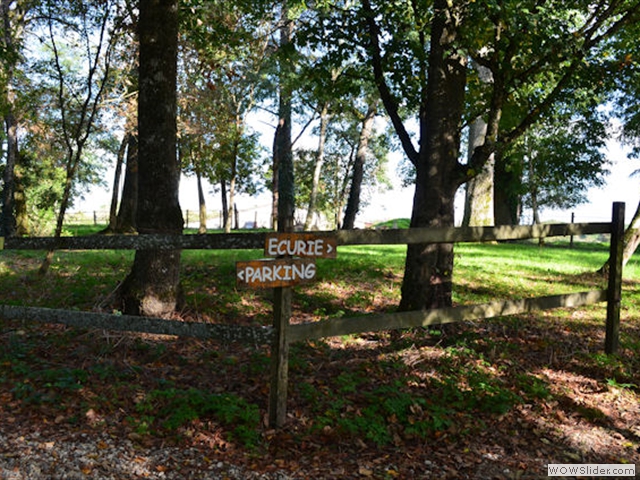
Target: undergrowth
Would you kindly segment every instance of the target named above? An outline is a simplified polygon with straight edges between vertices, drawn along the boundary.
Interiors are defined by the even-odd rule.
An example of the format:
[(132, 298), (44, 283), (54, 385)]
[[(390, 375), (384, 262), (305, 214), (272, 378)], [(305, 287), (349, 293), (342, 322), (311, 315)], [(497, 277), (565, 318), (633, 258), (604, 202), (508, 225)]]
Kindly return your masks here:
[[(491, 423), (524, 405), (544, 405), (564, 399), (543, 372), (561, 362), (565, 369), (590, 375), (602, 386), (635, 395), (639, 389), (635, 374), (640, 367), (636, 354), (640, 339), (640, 286), (633, 273), (624, 278), (622, 353), (612, 357), (602, 354), (602, 308), (597, 306), (571, 311), (509, 317), (426, 330), (414, 329), (393, 334), (359, 335), (291, 345), (289, 422), (301, 443), (307, 438), (356, 439), (377, 446), (400, 445), (404, 442), (470, 437)], [(99, 412), (102, 428), (134, 432), (137, 438), (189, 438), (196, 429), (220, 434), (226, 441), (250, 449), (268, 448), (263, 420), (268, 402), (269, 349), (128, 334), (112, 337), (67, 328), (4, 322), (0, 331), (0, 394), (4, 409), (14, 415), (37, 411), (52, 424), (84, 425), (87, 411)], [(602, 287), (602, 279), (590, 275), (607, 257), (606, 245), (588, 244), (569, 250), (563, 245), (541, 247), (528, 243), (462, 246), (456, 248), (454, 301), (460, 303), (561, 293)], [(59, 252), (49, 276), (43, 281), (30, 273), (39, 263), (39, 252), (4, 252), (0, 258), (0, 303), (93, 310), (101, 305), (126, 274), (133, 257), (131, 252)], [(397, 246), (340, 248), (337, 260), (318, 260), (318, 282), (296, 288), (293, 315), (304, 316), (305, 321), (395, 309), (399, 295), (405, 248)], [(234, 284), (235, 261), (260, 257), (260, 251), (199, 252), (183, 253), (183, 283), (187, 307), (184, 314), (226, 323), (269, 324), (272, 298), (269, 291), (239, 291)], [(632, 259), (629, 272), (638, 268)]]

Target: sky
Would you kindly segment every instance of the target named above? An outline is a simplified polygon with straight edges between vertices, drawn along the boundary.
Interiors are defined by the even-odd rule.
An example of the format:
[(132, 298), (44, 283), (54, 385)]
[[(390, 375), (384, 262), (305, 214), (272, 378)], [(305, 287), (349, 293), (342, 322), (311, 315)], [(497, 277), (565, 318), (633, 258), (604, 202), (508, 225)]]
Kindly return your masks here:
[[(640, 161), (628, 158), (629, 151), (617, 142), (612, 141), (607, 144), (606, 153), (611, 163), (610, 172), (603, 187), (590, 189), (587, 194), (589, 202), (567, 211), (545, 210), (541, 211), (541, 220), (562, 223), (570, 223), (572, 211), (575, 215), (575, 222), (606, 222), (611, 220), (613, 202), (626, 202), (626, 220), (629, 222), (640, 200), (640, 176), (631, 177), (632, 172), (640, 169)], [(396, 170), (397, 160), (389, 163), (389, 177), (393, 180), (394, 190), (376, 195), (358, 216), (359, 226), (363, 227), (367, 224), (399, 218), (410, 218), (414, 187), (402, 188)], [(268, 192), (255, 197), (240, 196), (237, 200), (241, 226), (257, 220), (259, 226), (268, 226), (271, 200)], [(106, 211), (110, 202), (110, 187), (102, 187), (96, 186), (86, 195), (84, 200), (77, 201), (73, 211), (91, 212), (96, 211)], [(180, 194), (180, 202), (183, 210), (189, 210), (189, 224), (194, 225), (197, 221), (198, 198), (195, 179), (183, 177), (181, 181)], [(209, 192), (206, 199), (208, 210), (219, 211), (221, 207), (219, 195)], [(461, 221), (464, 201), (463, 194), (459, 192), (456, 201), (456, 221)], [(523, 223), (532, 217), (530, 212), (525, 212)], [(208, 223), (210, 228), (218, 228), (216, 221)]]

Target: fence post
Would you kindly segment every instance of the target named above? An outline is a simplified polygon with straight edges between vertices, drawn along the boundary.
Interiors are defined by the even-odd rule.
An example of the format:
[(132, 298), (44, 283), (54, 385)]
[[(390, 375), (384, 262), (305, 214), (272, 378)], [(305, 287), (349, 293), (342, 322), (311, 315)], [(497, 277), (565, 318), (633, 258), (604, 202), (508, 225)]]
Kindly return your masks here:
[(282, 427), (286, 420), (286, 410), (288, 383), (288, 368), (289, 346), (288, 333), (291, 311), (292, 287), (279, 287), (274, 289), (273, 325), (274, 329), (274, 337), (271, 352), (271, 378), (269, 404), (269, 425), (274, 428)]
[[(570, 248), (572, 249), (574, 246), (574, 238), (573, 233), (570, 237)], [(575, 212), (572, 212), (571, 215), (571, 224), (574, 224), (575, 222)]]
[(615, 202), (613, 206), (609, 264), (609, 273), (607, 295), (607, 311), (605, 345), (605, 354), (616, 354), (619, 344), (619, 331), (622, 289), (622, 281), (624, 236), (625, 202)]

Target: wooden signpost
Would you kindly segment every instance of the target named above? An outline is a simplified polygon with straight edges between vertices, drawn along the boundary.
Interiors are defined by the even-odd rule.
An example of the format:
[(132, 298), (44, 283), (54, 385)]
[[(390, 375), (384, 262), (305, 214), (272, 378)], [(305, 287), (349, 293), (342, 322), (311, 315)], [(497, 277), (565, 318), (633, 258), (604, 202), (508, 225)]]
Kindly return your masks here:
[(264, 249), (265, 255), (276, 258), (237, 262), (236, 266), (237, 276), (236, 281), (238, 286), (254, 288), (272, 288), (293, 286), (314, 280), (316, 271), (315, 258), (336, 258), (337, 252), (337, 241), (335, 237), (326, 235), (316, 235), (308, 233), (271, 233), (266, 236)]
[(288, 376), (288, 339), (289, 319), (291, 308), (291, 287), (299, 284), (308, 283), (315, 279), (316, 271), (315, 258), (337, 258), (337, 240), (335, 236), (306, 233), (281, 232), (266, 234), (264, 252), (266, 256), (275, 257), (259, 260), (236, 262), (237, 286), (253, 288), (274, 288), (274, 323), (275, 335), (272, 347), (272, 367), (269, 408), (269, 422), (272, 427), (280, 427), (285, 423)]
[(269, 259), (241, 262), (236, 262), (237, 278), (237, 285), (253, 288), (271, 288), (292, 286), (303, 283), (308, 283), (315, 279), (316, 269), (315, 261), (312, 259), (296, 258), (285, 258), (281, 259)]
[(265, 246), (265, 255), (272, 257), (289, 256), (315, 258), (336, 258), (337, 252), (337, 241), (335, 236), (321, 235), (317, 235), (310, 233), (272, 233), (266, 235)]

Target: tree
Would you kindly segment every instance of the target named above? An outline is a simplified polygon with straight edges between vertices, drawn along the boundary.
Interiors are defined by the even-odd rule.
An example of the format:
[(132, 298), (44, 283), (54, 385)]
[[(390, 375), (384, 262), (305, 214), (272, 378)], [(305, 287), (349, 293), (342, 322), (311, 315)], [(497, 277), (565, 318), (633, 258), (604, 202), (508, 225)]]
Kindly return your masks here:
[(0, 236), (10, 236), (16, 233), (15, 190), (14, 175), (19, 153), (18, 136), (18, 125), (15, 108), (15, 92), (14, 79), (15, 69), (20, 57), (22, 35), (26, 20), (26, 14), (29, 7), (25, 2), (20, 2), (18, 6), (14, 0), (0, 0), (1, 27), (0, 48), (3, 67), (2, 83), (3, 97), (0, 101), (2, 105), (3, 117), (5, 126), (7, 150), (6, 162), (3, 174), (2, 207), (0, 214)]
[[(411, 227), (453, 227), (453, 200), (457, 188), (479, 172), (494, 152), (500, 159), (500, 153), (521, 136), (553, 105), (581, 92), (575, 88), (576, 79), (585, 78), (585, 72), (599, 70), (602, 49), (608, 40), (627, 24), (636, 20), (640, 6), (639, 2), (600, 4), (591, 11), (580, 2), (477, 2), (459, 3), (437, 0), (428, 5), (411, 2), (378, 2), (363, 0), (361, 14), (368, 37), (366, 56), (371, 65), (382, 100), (407, 157), (415, 165), (416, 181)], [(453, 245), (433, 245), (417, 244), (408, 246), (400, 309), (412, 310), (451, 305), (451, 278), (453, 266)], [(467, 121), (479, 117), (486, 119), (487, 131), (484, 142), (476, 147), (467, 163), (459, 162), (461, 131)], [(418, 148), (414, 144), (403, 115), (414, 104), (416, 108)], [(504, 106), (514, 99), (523, 108), (511, 124), (501, 122)], [(474, 72), (469, 66), (469, 59), (492, 72), (492, 82), (475, 81)]]
[(254, 109), (263, 80), (271, 39), (269, 34), (273, 23), (272, 14), (265, 14), (262, 2), (224, 2), (192, 0), (185, 5), (190, 14), (183, 19), (185, 33), (182, 38), (180, 110), (181, 147), (188, 171), (205, 177), (213, 184), (220, 184), (223, 205), (224, 229), (230, 232), (236, 193), (255, 193), (259, 188), (258, 176), (261, 169), (262, 154), (257, 137), (247, 125), (247, 115)]
[[(178, 0), (140, 0), (138, 29), (140, 42), (138, 120), (138, 136), (139, 148), (138, 207), (137, 224), (139, 233), (146, 234), (160, 233), (171, 234), (181, 234), (183, 226), (183, 218), (178, 199), (180, 168), (177, 158), (176, 119), (177, 103), (176, 99), (178, 30)], [(172, 249), (160, 250), (137, 250), (131, 271), (120, 287), (124, 311), (128, 314), (151, 316), (166, 316), (172, 314), (179, 304), (180, 290), (180, 251)]]
[(355, 220), (360, 208), (361, 202), (361, 195), (364, 177), (365, 166), (367, 162), (367, 158), (370, 153), (370, 143), (373, 131), (373, 125), (377, 111), (377, 101), (371, 101), (362, 120), (360, 132), (354, 160), (353, 169), (349, 191), (349, 195), (341, 228), (344, 229), (353, 229), (355, 226)]
[(278, 94), (278, 117), (273, 146), (273, 173), (272, 188), (274, 212), (272, 214), (274, 229), (283, 232), (292, 231), (295, 206), (295, 193), (292, 130), (293, 87), (291, 83), (291, 78), (293, 67), (293, 54), (295, 50), (292, 41), (294, 23), (290, 16), (289, 6), (287, 0), (283, 0), (281, 7), (278, 50), (279, 61)]
[[(617, 37), (612, 45), (612, 52), (608, 57), (609, 61), (610, 77), (613, 81), (614, 97), (612, 103), (615, 113), (621, 121), (620, 140), (632, 148), (631, 158), (640, 158), (640, 113), (637, 107), (637, 102), (640, 97), (640, 65), (637, 58), (634, 54), (637, 40), (640, 30), (640, 23), (631, 24)], [(624, 236), (623, 265), (627, 264), (640, 244), (640, 201), (631, 220), (625, 231)], [(609, 269), (609, 260), (599, 269), (599, 273), (608, 273)], [(632, 175), (640, 175), (640, 170), (636, 170)]]
[[(495, 155), (491, 155), (481, 170), (467, 182), (465, 192), (464, 216), (462, 222), (462, 226), (489, 226), (494, 225), (494, 187)], [(467, 156), (469, 162), (476, 148), (484, 144), (487, 132), (487, 124), (483, 116), (471, 120), (468, 130), (468, 139)], [(479, 81), (488, 83), (492, 81), (491, 73), (485, 66), (473, 65), (478, 74)]]
[[(55, 6), (49, 1), (44, 8), (48, 42), (54, 67), (52, 74), (52, 78), (56, 84), (55, 103), (58, 110), (61, 141), (65, 150), (64, 168), (66, 173), (63, 193), (60, 203), (54, 236), (61, 237), (65, 213), (71, 202), (75, 182), (83, 161), (86, 146), (96, 127), (102, 96), (109, 80), (111, 55), (116, 36), (109, 28), (113, 20), (114, 6), (108, 0), (95, 10), (74, 2), (69, 3), (66, 10), (59, 2)], [(39, 271), (42, 275), (47, 272), (53, 258), (53, 251), (49, 251), (42, 263)], [(74, 51), (76, 48), (82, 63), (75, 65), (65, 57), (65, 51)], [(65, 15), (64, 21), (56, 15)]]
[(389, 185), (385, 170), (389, 148), (388, 136), (386, 132), (378, 133), (374, 127), (375, 105), (370, 106), (358, 101), (358, 105), (351, 105), (343, 111), (336, 114), (327, 129), (323, 165), (316, 182), (313, 177), (317, 174), (317, 149), (295, 149), (295, 176), (297, 180), (296, 196), (299, 204), (308, 204), (315, 183), (317, 189), (315, 202), (317, 214), (327, 219), (332, 228), (353, 228), (352, 224), (345, 227), (343, 218), (354, 222), (360, 204), (367, 202), (367, 195), (376, 188), (384, 188)]

